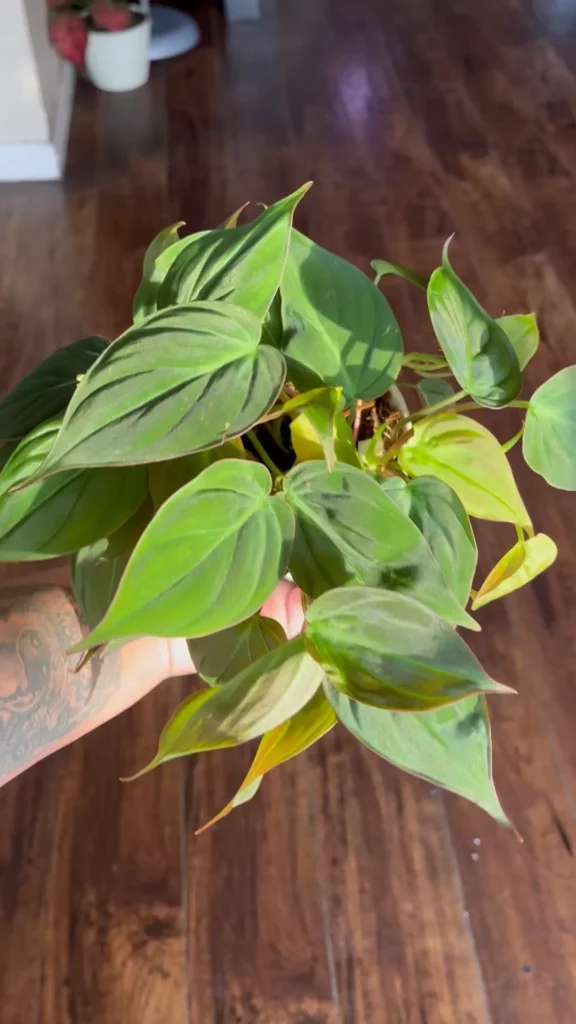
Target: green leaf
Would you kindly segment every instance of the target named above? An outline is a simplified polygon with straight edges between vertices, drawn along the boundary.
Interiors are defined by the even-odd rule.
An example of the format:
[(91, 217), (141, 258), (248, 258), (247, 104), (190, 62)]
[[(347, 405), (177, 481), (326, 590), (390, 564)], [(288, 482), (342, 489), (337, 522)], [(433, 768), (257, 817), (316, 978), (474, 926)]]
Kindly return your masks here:
[(402, 365), (413, 370), (417, 374), (427, 374), (434, 373), (445, 370), (448, 366), (447, 360), (442, 356), (434, 354), (415, 352), (409, 352), (404, 356)]
[[(185, 222), (179, 221), (162, 230), (153, 240), (148, 247), (144, 256), (142, 281), (136, 293), (133, 304), (133, 317), (134, 323), (139, 323), (149, 315), (156, 311), (156, 305), (158, 290), (171, 262), (182, 249), (182, 243), (187, 243), (189, 239), (179, 240), (178, 230)], [(171, 249), (169, 257), (165, 256), (163, 262), (160, 258)]]
[(309, 652), (320, 662), (332, 684), (353, 699), (372, 706), (399, 711), (423, 711), (454, 702), (472, 694), (486, 692), (511, 692), (487, 675), (471, 651), (455, 630), (418, 601), (404, 595), (366, 587), (349, 586), (329, 591), (312, 603), (306, 612), (305, 635)]
[(77, 387), (79, 375), (85, 374), (109, 344), (104, 337), (91, 336), (64, 347), (53, 353), (30, 373), (20, 380), (0, 403), (0, 439), (21, 439), (41, 424), (64, 412)]
[(492, 779), (490, 727), (485, 700), (480, 697), (470, 697), (455, 704), (419, 714), (396, 713), (373, 708), (353, 701), (328, 684), (325, 688), (326, 694), (341, 723), (368, 748), (394, 765), (434, 785), (440, 786), (473, 802), (503, 825), (510, 824), (499, 802)]
[(341, 388), (327, 387), (312, 390), (299, 395), (287, 401), (283, 407), (283, 412), (288, 413), (299, 411), (308, 422), (321, 444), (324, 456), (329, 469), (333, 469), (336, 456), (336, 424), (337, 414), (341, 411), (343, 404)]
[(520, 541), (509, 551), (504, 556), (490, 572), (475, 597), (472, 608), (477, 609), (518, 589), (527, 584), (553, 564), (557, 556), (557, 548), (553, 540), (544, 534), (538, 534), (533, 537)]
[(483, 519), (515, 523), (527, 528), (531, 527), (530, 519), (516, 486), (509, 463), (497, 439), (481, 424), (465, 416), (444, 413), (415, 422), (413, 436), (399, 451), (398, 460), (403, 471), (410, 476), (435, 476), (449, 485), (460, 498), (468, 514)]
[(301, 392), (322, 385), (342, 387), (347, 404), (354, 399), (372, 399), (384, 393), (398, 376), (402, 359), (402, 341), (398, 325), (386, 299), (362, 272), (348, 262), (321, 248), (298, 232), (294, 230), (281, 291), (284, 332), (283, 350), (288, 363), (290, 379)]
[(260, 608), (285, 572), (294, 530), (293, 515), (281, 493), (270, 498), (271, 477), (260, 463), (227, 459), (211, 465), (164, 503), (136, 545), (111, 608), (99, 626), (76, 647), (80, 650), (125, 636), (149, 635), (173, 637), (195, 637), (208, 635), (247, 619)]
[(522, 383), (518, 358), (503, 328), (485, 312), (472, 294), (454, 272), (448, 260), (449, 240), (444, 247), (441, 267), (433, 272), (428, 285), (428, 306), (435, 333), (452, 371), (462, 388), (480, 404), (490, 407), (499, 407), (507, 404), (517, 396)]
[(105, 538), (79, 550), (70, 557), (70, 572), (72, 588), (75, 598), (83, 613), (83, 621), (93, 629), (106, 613), (115, 594), (129, 557), (128, 552), (115, 558), (104, 557), (108, 546)]
[[(310, 418), (302, 414), (293, 419), (290, 425), (291, 441), (296, 458), (296, 463), (325, 459), (325, 449), (321, 439)], [(336, 413), (334, 427), (335, 431), (334, 452), (337, 461), (358, 467), (361, 465), (358, 454), (354, 444), (350, 425), (343, 415)]]
[(273, 404), (283, 384), (285, 369), (282, 355), (272, 347), (259, 345), (260, 324), (248, 311), (227, 304), (200, 302), (157, 313), (110, 345), (81, 382), (67, 410), (58, 438), (42, 471), (43, 475), (65, 468), (146, 463), (169, 459), (215, 446), (249, 429)]
[(535, 313), (503, 316), (497, 319), (496, 323), (504, 330), (517, 356), (521, 370), (524, 369), (539, 347), (539, 331)]
[(284, 722), (307, 704), (322, 683), (323, 671), (305, 650), (303, 638), (298, 637), (269, 652), (226, 685), (195, 693), (181, 704), (162, 731), (157, 754), (141, 774), (168, 760), (204, 751), (232, 747), (260, 736)]
[(226, 816), (235, 808), (246, 802), (254, 796), (264, 775), (305, 750), (327, 733), (338, 720), (322, 689), (318, 689), (312, 698), (298, 713), (263, 736), (253, 761), (248, 772), (232, 800), (214, 817), (194, 834), (200, 834)]
[(142, 468), (130, 468), (121, 473), (117, 470), (76, 471), (63, 473), (13, 492), (9, 489), (23, 484), (43, 462), (58, 432), (59, 420), (40, 426), (21, 442), (0, 473), (0, 561), (13, 561), (43, 559), (71, 553), (117, 530), (143, 504), (146, 494), (146, 471)]
[(375, 259), (370, 262), (370, 265), (375, 272), (376, 276), (374, 283), (377, 286), (383, 276), (390, 275), (398, 276), (407, 280), (426, 291), (428, 283), (428, 278), (423, 276), (412, 270), (400, 264), (394, 263), (388, 261)]
[(159, 508), (170, 496), (201, 473), (206, 468), (215, 462), (227, 459), (244, 457), (244, 447), (240, 438), (235, 438), (217, 447), (175, 459), (151, 464), (148, 469), (150, 491), (155, 509)]
[(158, 309), (197, 300), (226, 300), (251, 311), (260, 320), (264, 319), (281, 282), (289, 244), (294, 209), (312, 184), (307, 183), (291, 195), (266, 209), (255, 221), (243, 227), (206, 232), (183, 250), (174, 261), (159, 290)]
[(419, 477), (406, 483), (399, 478), (385, 478), (379, 482), (387, 494), (412, 520), (423, 535), (448, 587), (460, 605), (465, 606), (468, 600), (477, 560), (477, 549), (475, 540), (465, 508), (453, 489), (439, 479), (432, 477)]
[(430, 377), (421, 379), (416, 387), (424, 407), (428, 407), (445, 400), (454, 394), (454, 390), (451, 384), (442, 378), (435, 379)]
[(561, 370), (537, 389), (531, 397), (526, 419), (523, 440), (523, 452), (525, 460), (532, 470), (540, 474), (552, 486), (563, 490), (576, 491), (576, 366), (572, 365)]
[[(411, 520), (370, 476), (352, 467), (338, 464), (331, 473), (319, 462), (310, 462), (293, 468), (285, 478), (285, 494), (296, 513), (298, 525), (309, 547), (314, 549), (313, 564), (320, 565), (322, 576), (316, 576), (316, 594), (321, 578), (329, 579), (331, 586), (360, 581), (370, 586), (409, 593), (449, 622), (476, 628), (476, 625), (445, 584), (442, 574), (421, 532)], [(289, 568), (299, 586), (302, 554), (296, 545)], [(318, 530), (328, 542), (322, 546), (317, 545)], [(334, 547), (340, 554), (340, 561), (333, 557)]]
[(189, 651), (197, 673), (211, 686), (229, 682), (269, 651), (286, 642), (286, 637), (281, 625), (272, 619), (256, 614), (248, 619), (229, 628), (207, 636), (188, 640)]

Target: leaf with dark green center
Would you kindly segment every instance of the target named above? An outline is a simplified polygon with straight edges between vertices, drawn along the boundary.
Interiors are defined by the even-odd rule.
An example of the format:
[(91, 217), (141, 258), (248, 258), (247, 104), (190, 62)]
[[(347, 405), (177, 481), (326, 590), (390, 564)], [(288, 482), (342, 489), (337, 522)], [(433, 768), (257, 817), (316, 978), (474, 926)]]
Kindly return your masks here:
[(349, 586), (327, 592), (313, 603), (306, 612), (305, 636), (310, 653), (320, 662), (332, 684), (353, 699), (372, 706), (399, 711), (424, 711), (457, 701), (472, 694), (492, 692), (511, 692), (486, 674), (472, 652), (453, 628), (413, 598), (368, 587)]
[(523, 452), (525, 460), (533, 471), (540, 474), (552, 487), (571, 491), (576, 490), (576, 365), (562, 369), (542, 385), (532, 395), (526, 417), (523, 441)]
[(484, 311), (473, 295), (454, 272), (448, 260), (448, 241), (444, 247), (441, 267), (433, 272), (428, 285), (428, 306), (436, 337), (460, 386), (480, 404), (490, 407), (499, 407), (507, 404), (517, 396), (521, 385), (520, 367), (517, 355), (506, 333), (499, 324)]
[(62, 427), (41, 474), (45, 475), (64, 468), (151, 463), (214, 447), (246, 431), (273, 405), (283, 384), (285, 372), (284, 358), (276, 349), (260, 344), (260, 324), (248, 311), (223, 303), (200, 302), (159, 312), (140, 325), (132, 328), (110, 345), (81, 382), (67, 410)]
[(535, 313), (503, 316), (497, 319), (496, 323), (503, 329), (516, 353), (522, 371), (536, 352), (539, 345), (539, 331)]
[(144, 503), (147, 487), (145, 468), (135, 467), (121, 471), (109, 469), (64, 472), (11, 493), (11, 488), (24, 484), (44, 461), (58, 433), (59, 421), (53, 421), (38, 428), (22, 441), (4, 467), (0, 476), (0, 561), (12, 561), (42, 559), (71, 553), (117, 530)]
[(520, 541), (500, 559), (484, 581), (473, 602), (472, 608), (476, 609), (513, 592), (530, 582), (554, 563), (557, 556), (557, 548), (553, 540), (544, 534), (538, 534), (533, 537)]
[(294, 533), (294, 517), (282, 494), (270, 496), (271, 478), (265, 467), (257, 462), (226, 460), (211, 465), (190, 483), (179, 490), (162, 505), (136, 546), (109, 611), (97, 628), (74, 649), (81, 650), (125, 636), (149, 635), (192, 638), (216, 632), (249, 618), (260, 608), (285, 572)]
[(384, 260), (375, 259), (370, 262), (370, 265), (375, 272), (376, 276), (374, 283), (377, 286), (383, 276), (391, 275), (398, 276), (407, 280), (416, 285), (426, 293), (428, 282), (428, 278), (402, 265)]
[(189, 651), (196, 670), (203, 680), (212, 686), (229, 682), (269, 651), (286, 642), (286, 636), (280, 624), (272, 619), (256, 614), (250, 618), (229, 628), (207, 636), (188, 640)]
[(511, 826), (496, 795), (492, 775), (490, 728), (485, 699), (478, 697), (470, 697), (449, 706), (419, 714), (396, 713), (370, 707), (352, 700), (327, 683), (325, 692), (341, 723), (368, 748), (397, 767), (428, 782), (457, 794), (474, 803), (503, 825)]
[(453, 489), (437, 478), (423, 476), (406, 483), (399, 478), (381, 479), (380, 484), (389, 496), (411, 519), (423, 535), (448, 587), (462, 607), (466, 605), (476, 567), (477, 549), (475, 540), (465, 508)]
[(412, 438), (399, 450), (398, 461), (403, 471), (411, 477), (434, 476), (448, 484), (460, 498), (468, 514), (483, 519), (515, 523), (527, 528), (531, 527), (530, 518), (519, 493), (508, 461), (496, 437), (482, 425), (466, 416), (450, 413), (443, 413), (414, 423)]
[(45, 422), (63, 413), (77, 388), (79, 377), (87, 372), (109, 344), (104, 337), (92, 336), (80, 340), (53, 353), (30, 373), (18, 382), (15, 386), (0, 402), (0, 439), (20, 439)]
[(432, 406), (441, 401), (443, 402), (454, 394), (454, 390), (451, 384), (447, 381), (441, 378), (435, 379), (430, 377), (421, 379), (416, 387), (424, 407)]
[(136, 293), (133, 303), (133, 317), (134, 323), (139, 323), (148, 316), (155, 312), (157, 307), (156, 302), (159, 287), (172, 262), (188, 241), (188, 239), (180, 239), (178, 232), (185, 222), (179, 221), (162, 230), (152, 241), (148, 247), (144, 256), (142, 281)]
[(179, 757), (201, 752), (235, 746), (260, 736), (275, 728), (300, 711), (314, 695), (323, 681), (323, 671), (306, 651), (302, 637), (298, 637), (267, 653), (233, 680), (224, 685), (195, 693), (182, 703), (162, 731), (156, 756), (140, 775), (161, 763)]
[(260, 320), (264, 318), (279, 287), (284, 270), (295, 208), (310, 187), (308, 183), (288, 197), (266, 208), (256, 220), (246, 226), (230, 229), (226, 228), (204, 233), (182, 251), (174, 261), (159, 290), (158, 309), (197, 300), (226, 300), (249, 310)]
[(232, 800), (214, 817), (194, 834), (198, 835), (229, 814), (232, 810), (251, 799), (255, 794), (264, 775), (307, 749), (333, 728), (337, 718), (322, 689), (319, 688), (314, 695), (302, 709), (289, 719), (264, 735), (248, 772)]
[(301, 392), (324, 385), (341, 386), (346, 401), (377, 398), (389, 388), (399, 373), (402, 357), (402, 341), (398, 325), (386, 299), (363, 273), (345, 260), (323, 249), (298, 232), (293, 231), (281, 292), (284, 331), (283, 350), (288, 363), (291, 380)]
[[(296, 514), (299, 527), (309, 550), (314, 550), (311, 562), (321, 566), (322, 575), (316, 576), (316, 594), (324, 578), (334, 586), (354, 581), (391, 590), (409, 593), (449, 622), (477, 628), (475, 623), (450, 591), (423, 535), (412, 521), (371, 477), (356, 468), (337, 463), (332, 473), (320, 462), (309, 462), (293, 468), (285, 478), (285, 493)], [(297, 583), (300, 579), (299, 567), (306, 556), (298, 551), (299, 537), (291, 563), (291, 570)], [(338, 562), (332, 556), (334, 547), (341, 553)], [(319, 534), (327, 539), (318, 544)]]

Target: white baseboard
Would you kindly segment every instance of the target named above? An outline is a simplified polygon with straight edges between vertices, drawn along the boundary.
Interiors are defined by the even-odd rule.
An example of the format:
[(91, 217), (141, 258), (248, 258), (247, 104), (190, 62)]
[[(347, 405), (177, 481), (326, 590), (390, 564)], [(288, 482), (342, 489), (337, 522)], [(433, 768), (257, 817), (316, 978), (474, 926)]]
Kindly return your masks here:
[(0, 145), (0, 182), (37, 181), (60, 180), (64, 175), (73, 99), (75, 87), (75, 72), (71, 63), (64, 63), (61, 86), (53, 129), (53, 136), (51, 140), (43, 143), (12, 143)]

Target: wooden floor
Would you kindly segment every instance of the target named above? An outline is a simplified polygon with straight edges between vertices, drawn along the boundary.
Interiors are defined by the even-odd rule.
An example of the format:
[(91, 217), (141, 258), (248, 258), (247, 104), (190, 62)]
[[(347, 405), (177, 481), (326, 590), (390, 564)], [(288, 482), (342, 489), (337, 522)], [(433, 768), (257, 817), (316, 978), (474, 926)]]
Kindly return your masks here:
[[(179, 698), (180, 683), (168, 683), (130, 713), (33, 769), (0, 793), (0, 1024), (574, 1024), (576, 1020), (576, 616), (576, 498), (547, 490), (528, 470), (519, 469), (520, 483), (536, 524), (556, 539), (562, 552), (556, 568), (529, 590), (483, 610), (477, 649), (490, 670), (519, 690), (519, 697), (492, 701), (498, 782), (505, 805), (525, 840), (522, 846), (474, 808), (396, 772), (337, 729), (308, 754), (272, 773), (255, 801), (197, 840), (192, 831), (228, 799), (250, 756), (246, 749), (174, 763), (128, 787), (118, 782), (151, 755), (159, 727)], [(115, 335), (126, 326), (145, 244), (160, 227), (183, 217), (192, 230), (215, 225), (247, 199), (272, 201), (313, 177), (317, 184), (301, 210), (300, 227), (365, 268), (369, 258), (388, 257), (430, 271), (438, 261), (442, 241), (455, 230), (454, 261), (492, 313), (537, 310), (545, 337), (541, 355), (528, 370), (530, 387), (576, 358), (576, 8), (532, 0), (264, 0), (260, 23), (233, 26), (225, 40), (212, 14), (202, 49), (155, 68), (149, 88), (114, 98), (80, 84), (74, 114), (66, 183), (0, 187), (1, 367), (3, 388), (53, 348), (90, 332)], [(408, 343), (420, 349), (427, 343), (422, 306), (403, 282), (388, 287)], [(485, 566), (501, 554), (509, 535), (483, 529)], [(515, 431), (505, 411), (499, 421), (503, 437)]]

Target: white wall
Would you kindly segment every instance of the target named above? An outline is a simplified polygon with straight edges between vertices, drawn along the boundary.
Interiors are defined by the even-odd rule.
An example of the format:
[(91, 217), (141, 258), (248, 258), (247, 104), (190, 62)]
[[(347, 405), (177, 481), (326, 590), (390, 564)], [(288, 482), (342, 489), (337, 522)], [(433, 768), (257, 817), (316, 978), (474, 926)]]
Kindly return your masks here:
[(47, 29), (47, 8), (45, 0), (0, 0), (0, 180), (29, 180), (57, 178), (61, 176), (65, 155), (74, 79), (73, 68), (59, 59), (50, 47)]
[(45, 0), (0, 0), (1, 11), (0, 48), (0, 143), (31, 142), (43, 142), (48, 140), (54, 127), (63, 79), (63, 63), (50, 47), (47, 32), (47, 9)]

